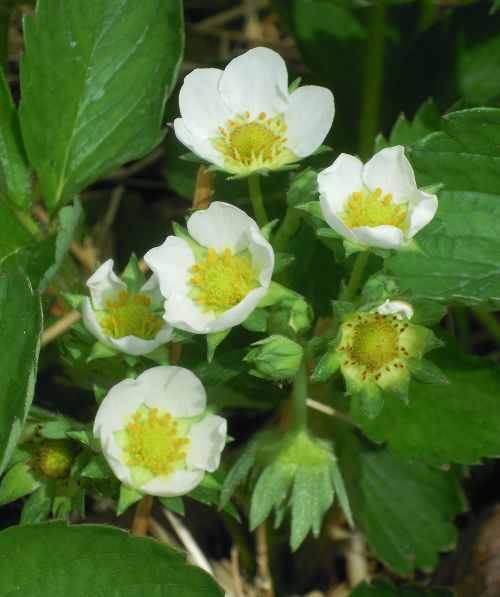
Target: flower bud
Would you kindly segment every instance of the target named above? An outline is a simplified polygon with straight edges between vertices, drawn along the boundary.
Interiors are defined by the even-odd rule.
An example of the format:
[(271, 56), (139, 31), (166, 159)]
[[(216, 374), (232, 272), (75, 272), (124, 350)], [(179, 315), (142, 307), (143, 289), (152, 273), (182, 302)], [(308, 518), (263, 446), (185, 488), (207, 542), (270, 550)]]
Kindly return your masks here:
[(296, 375), (303, 357), (303, 350), (301, 346), (292, 340), (283, 336), (278, 335), (274, 335), (253, 344), (256, 348), (252, 349), (246, 356), (244, 360), (252, 364), (255, 368), (250, 371), (253, 375), (273, 380), (280, 381), (291, 379)]

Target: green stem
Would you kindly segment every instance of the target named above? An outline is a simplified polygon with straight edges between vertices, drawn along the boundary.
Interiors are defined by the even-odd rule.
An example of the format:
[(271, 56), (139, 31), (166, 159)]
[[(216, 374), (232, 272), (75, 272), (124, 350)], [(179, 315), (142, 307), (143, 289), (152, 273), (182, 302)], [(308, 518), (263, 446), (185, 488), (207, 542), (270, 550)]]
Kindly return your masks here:
[(307, 370), (305, 360), (303, 358), (301, 364), (294, 381), (293, 388), (293, 406), (291, 427), (294, 432), (299, 432), (306, 429), (307, 423), (307, 391), (308, 387), (307, 382)]
[(490, 312), (478, 310), (474, 309), (474, 314), (477, 320), (479, 320), (483, 326), (487, 329), (490, 334), (496, 341), (500, 343), (500, 323), (495, 316)]
[(385, 32), (385, 7), (381, 3), (370, 7), (369, 12), (366, 67), (363, 91), (363, 101), (360, 122), (360, 140), (358, 153), (362, 159), (368, 158), (372, 153), (374, 140), (379, 128), (379, 118), (383, 79)]
[(260, 174), (255, 174), (248, 177), (249, 194), (256, 222), (259, 226), (261, 228), (267, 224), (268, 220), (262, 196), (260, 184)]
[(344, 290), (340, 296), (340, 300), (353, 300), (360, 286), (363, 274), (370, 255), (369, 251), (363, 251), (358, 254), (355, 262), (348, 282)]
[(298, 229), (301, 217), (297, 210), (289, 206), (284, 219), (277, 231), (272, 242), (275, 251), (284, 251), (288, 242)]

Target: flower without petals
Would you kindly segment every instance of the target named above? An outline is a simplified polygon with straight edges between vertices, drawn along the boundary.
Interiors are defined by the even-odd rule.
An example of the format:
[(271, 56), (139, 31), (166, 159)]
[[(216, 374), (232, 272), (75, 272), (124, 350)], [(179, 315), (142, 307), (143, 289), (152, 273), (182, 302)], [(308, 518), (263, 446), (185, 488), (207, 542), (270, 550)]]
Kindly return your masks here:
[(94, 435), (99, 439), (105, 457), (118, 479), (124, 484), (146, 494), (168, 497), (183, 495), (192, 490), (202, 481), (205, 471), (212, 472), (218, 468), (221, 454), (226, 438), (226, 420), (218, 416), (205, 413), (206, 393), (201, 383), (195, 375), (186, 369), (172, 366), (160, 366), (147, 370), (136, 379), (127, 379), (112, 387), (100, 406), (94, 424)]
[(183, 232), (183, 237), (169, 236), (162, 246), (151, 249), (145, 256), (146, 261), (159, 280), (161, 293), (166, 298), (164, 319), (173, 327), (190, 332), (204, 334), (221, 332), (244, 322), (266, 294), (270, 283), (274, 265), (274, 253), (272, 247), (263, 237), (256, 223), (244, 212), (238, 208), (224, 202), (214, 202), (206, 209), (195, 212), (187, 222), (188, 234)]
[(212, 68), (196, 69), (185, 78), (179, 97), (181, 117), (175, 120), (174, 127), (177, 138), (198, 156), (233, 174), (247, 174), (262, 169), (275, 169), (298, 160), (311, 154), (319, 148), (332, 124), (334, 113), (334, 102), (332, 93), (328, 89), (317, 86), (303, 86), (289, 93), (287, 68), (283, 60), (276, 52), (259, 46), (232, 60), (223, 71)]
[(83, 322), (88, 331), (104, 344), (118, 351), (137, 356), (147, 354), (169, 341), (173, 329), (165, 323), (160, 315), (156, 310), (162, 301), (157, 281), (153, 275), (146, 283), (137, 272), (136, 280), (124, 281), (113, 272), (113, 260), (109, 259), (99, 267), (87, 281), (91, 298), (85, 296), (82, 307)]
[(376, 247), (383, 249), (401, 249), (408, 245), (415, 234), (430, 222), (434, 216), (438, 205), (437, 197), (422, 191), (417, 188), (412, 168), (405, 156), (403, 146), (396, 146), (381, 150), (364, 165), (358, 158), (342, 153), (330, 167), (318, 174), (318, 182), (322, 212), (327, 223), (349, 243), (358, 248)]

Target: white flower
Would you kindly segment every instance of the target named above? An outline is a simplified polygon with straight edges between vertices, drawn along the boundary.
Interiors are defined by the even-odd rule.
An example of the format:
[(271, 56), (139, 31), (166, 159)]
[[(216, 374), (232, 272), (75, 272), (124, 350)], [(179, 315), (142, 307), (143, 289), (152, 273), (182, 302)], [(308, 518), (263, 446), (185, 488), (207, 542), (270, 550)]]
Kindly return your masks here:
[(85, 297), (82, 310), (83, 322), (88, 331), (104, 344), (119, 351), (133, 355), (145, 355), (169, 341), (173, 329), (165, 323), (161, 314), (152, 309), (161, 305), (162, 298), (158, 286), (158, 282), (153, 275), (136, 293), (130, 291), (126, 283), (113, 272), (113, 260), (109, 259), (97, 269), (87, 282), (91, 297)]
[(145, 256), (146, 261), (159, 280), (161, 292), (166, 299), (164, 319), (173, 327), (193, 333), (206, 334), (224, 331), (245, 321), (266, 294), (271, 280), (274, 264), (274, 253), (272, 247), (264, 238), (254, 220), (237, 207), (221, 202), (213, 202), (209, 208), (195, 212), (187, 222), (190, 239), (169, 236), (162, 246), (151, 249)]
[(402, 145), (381, 150), (364, 165), (358, 158), (342, 153), (332, 165), (318, 175), (321, 208), (325, 219), (332, 228), (353, 244), (363, 247), (375, 247), (389, 249), (400, 249), (408, 245), (414, 235), (430, 222), (434, 216), (438, 205), (437, 197), (417, 189), (412, 168), (405, 156)]
[(414, 311), (413, 307), (409, 303), (402, 301), (390, 301), (388, 298), (385, 302), (372, 311), (373, 312), (384, 315), (394, 315), (396, 319), (401, 320), (405, 318), (409, 320), (413, 317)]
[(334, 102), (332, 93), (328, 89), (317, 86), (303, 86), (289, 94), (287, 69), (283, 60), (275, 51), (260, 47), (251, 50), (231, 61), (224, 71), (212, 68), (196, 69), (185, 78), (179, 97), (181, 117), (175, 120), (174, 127), (177, 138), (192, 151), (199, 156), (231, 173), (248, 174), (261, 168), (274, 169), (312, 154), (322, 143), (332, 124), (334, 113)]
[(116, 476), (123, 484), (147, 494), (168, 497), (186, 494), (202, 481), (205, 471), (212, 472), (218, 468), (221, 454), (225, 444), (227, 427), (226, 420), (218, 416), (205, 413), (206, 393), (201, 383), (195, 375), (184, 368), (171, 366), (160, 366), (147, 370), (136, 379), (127, 379), (112, 387), (100, 406), (94, 424), (94, 434), (100, 441), (104, 455)]

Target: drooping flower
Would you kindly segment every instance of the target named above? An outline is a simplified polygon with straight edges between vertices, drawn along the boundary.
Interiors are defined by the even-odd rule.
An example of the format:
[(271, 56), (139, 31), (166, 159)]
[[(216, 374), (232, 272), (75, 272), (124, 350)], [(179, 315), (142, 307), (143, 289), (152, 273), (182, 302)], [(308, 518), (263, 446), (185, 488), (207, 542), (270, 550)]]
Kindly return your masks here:
[(87, 282), (91, 297), (85, 297), (82, 306), (83, 322), (88, 331), (104, 344), (121, 352), (137, 356), (147, 354), (169, 341), (173, 329), (166, 324), (162, 317), (161, 307), (162, 299), (156, 278), (152, 276), (146, 283), (144, 277), (120, 279), (113, 271), (113, 260), (109, 259), (99, 267)]
[(104, 455), (117, 478), (124, 484), (146, 494), (168, 497), (183, 495), (195, 488), (202, 480), (206, 471), (213, 472), (218, 468), (226, 437), (226, 421), (222, 417), (206, 413), (206, 393), (201, 383), (195, 375), (186, 369), (172, 366), (160, 366), (147, 370), (135, 379), (127, 379), (112, 387), (100, 406), (94, 424), (94, 434), (100, 441)]
[(194, 213), (187, 222), (188, 234), (183, 232), (183, 237), (169, 236), (162, 246), (151, 249), (145, 256), (146, 261), (159, 280), (161, 293), (166, 298), (164, 319), (173, 327), (190, 332), (204, 334), (220, 332), (244, 322), (268, 291), (274, 265), (274, 253), (272, 247), (263, 237), (255, 221), (239, 208), (223, 202), (213, 202), (209, 208)]
[(385, 249), (400, 249), (408, 245), (413, 237), (433, 219), (438, 206), (438, 198), (417, 188), (413, 171), (401, 145), (380, 150), (364, 166), (358, 158), (342, 153), (330, 167), (319, 173), (318, 178), (321, 206), (324, 218), (330, 226), (350, 243), (359, 248), (375, 247)]
[(276, 52), (259, 46), (232, 60), (223, 71), (215, 68), (196, 69), (185, 78), (179, 97), (181, 117), (175, 120), (174, 127), (177, 138), (198, 156), (233, 174), (249, 174), (260, 169), (275, 169), (298, 160), (311, 154), (321, 145), (332, 124), (334, 113), (334, 102), (332, 93), (328, 89), (317, 86), (303, 86), (289, 93), (287, 68), (283, 60)]
[(412, 306), (402, 301), (386, 301), (373, 311), (351, 311), (344, 314), (338, 335), (332, 347), (319, 362), (313, 377), (316, 381), (323, 381), (339, 367), (345, 380), (348, 394), (360, 396), (361, 405), (368, 416), (373, 417), (379, 413), (383, 405), (384, 395), (397, 397), (407, 403), (410, 378), (426, 383), (446, 383), (446, 379), (434, 364), (422, 358), (425, 353), (443, 344), (430, 329), (409, 322), (413, 314)]

